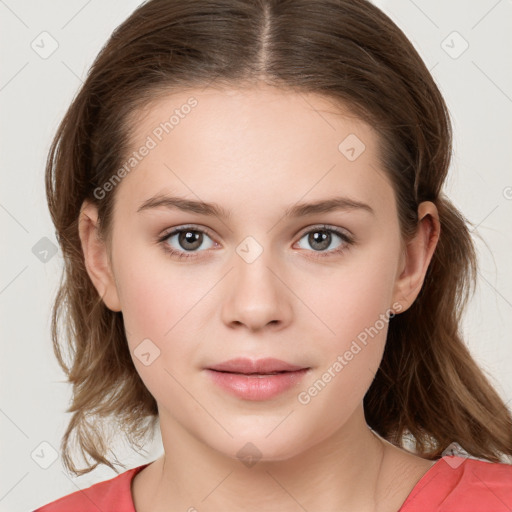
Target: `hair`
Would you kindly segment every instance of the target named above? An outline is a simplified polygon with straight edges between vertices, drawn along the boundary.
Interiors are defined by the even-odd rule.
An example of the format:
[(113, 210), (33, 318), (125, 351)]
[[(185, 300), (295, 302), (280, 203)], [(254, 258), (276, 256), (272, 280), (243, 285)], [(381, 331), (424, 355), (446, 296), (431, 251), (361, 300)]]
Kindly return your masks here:
[[(468, 351), (461, 334), (461, 316), (476, 283), (477, 258), (467, 221), (441, 190), (448, 172), (453, 144), (449, 111), (429, 71), (409, 40), (390, 18), (367, 0), (150, 0), (140, 5), (114, 32), (100, 52), (58, 128), (47, 158), (45, 182), (48, 204), (65, 264), (53, 307), (51, 332), (54, 352), (73, 389), (71, 404), (66, 412), (73, 413), (61, 442), (63, 461), (68, 470), (83, 475), (103, 463), (116, 471), (108, 457), (107, 425), (113, 421), (132, 446), (140, 447), (158, 420), (157, 403), (143, 383), (131, 359), (121, 313), (108, 309), (87, 275), (78, 227), (81, 206), (86, 198), (98, 207), (100, 236), (110, 240), (115, 189), (99, 200), (93, 190), (104, 185), (121, 165), (130, 147), (131, 119), (154, 100), (172, 92), (201, 87), (238, 88), (262, 83), (288, 91), (323, 95), (371, 125), (379, 136), (379, 161), (394, 189), (402, 240), (406, 241), (418, 231), (418, 203), (431, 200), (437, 207), (442, 231), (420, 292), (411, 307), (391, 319), (382, 362), (362, 402), (368, 427), (403, 449), (405, 436), (413, 436), (417, 454), (428, 459), (437, 459), (452, 442), (457, 442), (469, 455), (499, 463), (501, 455), (512, 455), (512, 418), (506, 406)], [(71, 449), (76, 444), (87, 465), (78, 470)], [(64, 349), (70, 352), (66, 363)]]

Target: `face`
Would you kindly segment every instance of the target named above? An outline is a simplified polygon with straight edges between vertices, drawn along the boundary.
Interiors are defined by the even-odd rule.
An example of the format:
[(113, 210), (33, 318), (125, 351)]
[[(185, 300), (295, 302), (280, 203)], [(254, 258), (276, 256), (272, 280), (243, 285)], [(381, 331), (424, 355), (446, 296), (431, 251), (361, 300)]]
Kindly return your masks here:
[[(403, 268), (402, 248), (393, 188), (381, 169), (377, 154), (377, 136), (373, 129), (319, 95), (296, 94), (263, 87), (221, 91), (210, 89), (176, 93), (155, 102), (135, 120), (131, 144), (136, 158), (115, 189), (111, 258), (112, 278), (109, 307), (122, 310), (130, 352), (139, 375), (159, 405), (161, 429), (184, 432), (232, 458), (248, 441), (257, 447), (264, 461), (289, 458), (341, 430), (358, 408), (378, 369), (383, 352), (391, 309), (398, 313), (397, 280)], [(209, 368), (239, 356), (251, 359), (275, 358), (308, 370), (286, 375), (288, 385), (278, 393), (270, 376), (259, 386), (275, 391), (246, 394), (233, 392), (220, 385)], [(298, 208), (303, 205), (338, 200), (338, 208)], [(250, 377), (240, 376), (233, 381), (240, 391)], [(195, 206), (184, 201), (214, 204), (218, 209)], [(181, 199), (182, 209), (165, 197)], [(173, 124), (164, 125), (176, 110)]]

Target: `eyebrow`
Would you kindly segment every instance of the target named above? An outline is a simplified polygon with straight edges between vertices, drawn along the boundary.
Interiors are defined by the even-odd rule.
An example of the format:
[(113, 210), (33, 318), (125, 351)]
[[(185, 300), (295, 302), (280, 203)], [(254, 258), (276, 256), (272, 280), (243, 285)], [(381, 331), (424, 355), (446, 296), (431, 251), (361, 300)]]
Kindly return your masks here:
[[(231, 212), (218, 204), (192, 200), (176, 197), (158, 194), (143, 202), (136, 211), (139, 212), (160, 207), (165, 207), (169, 209), (176, 209), (208, 216), (214, 216), (227, 219), (231, 217)], [(354, 210), (365, 211), (375, 216), (374, 210), (368, 204), (346, 197), (334, 197), (310, 203), (302, 203), (291, 206), (286, 209), (283, 216), (284, 218), (299, 217), (320, 213), (327, 213), (333, 211), (349, 211)]]

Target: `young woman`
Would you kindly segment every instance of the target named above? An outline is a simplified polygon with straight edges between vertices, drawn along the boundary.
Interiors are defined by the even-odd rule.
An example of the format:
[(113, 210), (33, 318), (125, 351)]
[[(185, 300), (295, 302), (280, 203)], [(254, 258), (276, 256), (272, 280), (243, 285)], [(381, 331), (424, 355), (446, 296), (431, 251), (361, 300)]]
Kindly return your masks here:
[[(138, 449), (159, 424), (165, 452), (157, 459), (37, 509), (41, 512), (78, 511), (366, 511), (509, 510), (512, 506), (512, 422), (511, 414), (468, 352), (460, 333), (460, 318), (476, 276), (476, 257), (467, 222), (442, 192), (451, 156), (451, 128), (446, 104), (422, 60), (400, 29), (383, 13), (366, 0), (202, 0), (196, 1), (152, 0), (143, 4), (117, 29), (99, 55), (58, 130), (48, 160), (46, 183), (49, 207), (65, 260), (64, 281), (55, 302), (52, 331), (56, 354), (73, 387), (72, 418), (62, 443), (63, 463), (77, 475), (103, 464), (110, 466), (108, 430), (113, 425)], [(445, 455), (454, 441), (472, 458)], [(74, 444), (89, 462), (80, 470), (72, 453)]]

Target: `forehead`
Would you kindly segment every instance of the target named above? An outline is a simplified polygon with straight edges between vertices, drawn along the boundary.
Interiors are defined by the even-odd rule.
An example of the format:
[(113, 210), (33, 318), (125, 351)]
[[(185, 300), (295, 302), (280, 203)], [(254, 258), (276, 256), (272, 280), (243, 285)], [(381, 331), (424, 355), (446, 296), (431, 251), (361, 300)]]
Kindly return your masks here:
[(234, 89), (191, 89), (160, 96), (131, 117), (130, 153), (124, 163), (134, 154), (130, 168), (117, 193), (135, 208), (145, 199), (162, 190), (197, 199), (234, 205), (254, 199), (255, 204), (270, 206), (278, 201), (287, 206), (302, 199), (313, 200), (337, 193), (354, 196), (359, 200), (386, 207), (393, 198), (393, 191), (380, 166), (378, 158), (378, 137), (375, 131), (343, 106), (318, 94), (293, 92), (266, 86)]

